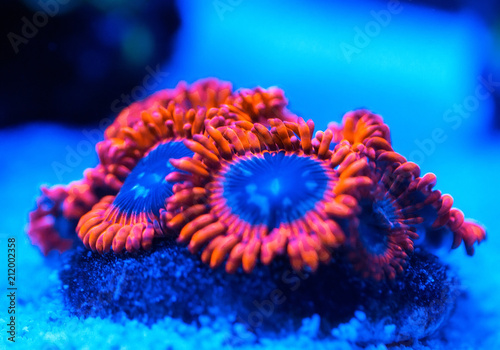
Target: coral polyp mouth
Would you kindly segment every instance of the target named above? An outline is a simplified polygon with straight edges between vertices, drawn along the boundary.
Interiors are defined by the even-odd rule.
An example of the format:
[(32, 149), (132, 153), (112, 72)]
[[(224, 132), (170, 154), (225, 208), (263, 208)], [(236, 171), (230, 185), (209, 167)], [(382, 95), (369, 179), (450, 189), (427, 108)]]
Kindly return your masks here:
[(152, 148), (137, 164), (128, 175), (118, 194), (114, 197), (110, 196), (105, 197), (80, 219), (77, 229), (79, 237), (88, 248), (101, 253), (108, 251), (112, 248), (116, 253), (123, 250), (132, 251), (140, 249), (150, 249), (154, 236), (162, 236), (167, 233), (166, 224), (168, 217), (165, 207), (165, 202), (172, 194), (173, 184), (166, 181), (165, 177), (175, 170), (170, 163), (170, 159), (175, 158), (190, 157), (194, 154), (181, 141), (169, 140), (160, 143)]
[(251, 225), (266, 225), (269, 230), (279, 227), (282, 223), (291, 223), (299, 219), (307, 212), (314, 208), (319, 201), (323, 199), (328, 188), (332, 188), (333, 184), (324, 166), (317, 160), (295, 154), (285, 154), (285, 150), (280, 152), (269, 152), (251, 157), (245, 157), (232, 164), (226, 165), (227, 170), (223, 171), (219, 179), (222, 192), (216, 200), (224, 200), (232, 213)]
[(181, 141), (170, 141), (161, 143), (153, 149), (143, 158), (139, 162), (128, 176), (123, 185), (120, 191), (113, 202), (113, 205), (122, 213), (129, 215), (136, 215), (145, 211), (149, 211), (157, 215), (161, 209), (165, 204), (165, 199), (171, 196), (173, 192), (172, 189), (173, 184), (165, 180), (166, 176), (176, 169), (170, 164), (169, 159), (174, 158), (191, 157), (194, 153), (186, 148)]
[(329, 160), (333, 152), (329, 150), (332, 137), (330, 130), (321, 135), (321, 139), (311, 137), (314, 127), (312, 122), (298, 118), (298, 123), (269, 119), (270, 129), (258, 123), (251, 125), (243, 123), (229, 127), (207, 128), (210, 138), (200, 137), (190, 147), (195, 150), (197, 159), (182, 159), (172, 163), (177, 169), (189, 172), (189, 186), (176, 188), (166, 207), (181, 210), (168, 224), (172, 227), (182, 228), (177, 241), (188, 244), (189, 250), (194, 253), (202, 250), (201, 259), (214, 268), (226, 261), (226, 271), (232, 273), (241, 266), (245, 272), (251, 272), (257, 263), (270, 264), (276, 256), (287, 255), (294, 270), (300, 270), (307, 267), (315, 271), (320, 263), (327, 264), (330, 260), (332, 250), (342, 244), (345, 237), (339, 225), (329, 217), (333, 214), (350, 215), (352, 201), (344, 202), (345, 196), (334, 197), (334, 188), (338, 178)]

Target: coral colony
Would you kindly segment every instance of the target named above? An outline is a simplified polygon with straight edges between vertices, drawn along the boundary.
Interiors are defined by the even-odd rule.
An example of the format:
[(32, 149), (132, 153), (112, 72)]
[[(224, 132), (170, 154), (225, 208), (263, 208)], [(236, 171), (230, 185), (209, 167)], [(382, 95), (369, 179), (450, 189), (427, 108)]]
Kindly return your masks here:
[(468, 254), (474, 254), (474, 245), (485, 239), (485, 228), (470, 220), (465, 220), (462, 211), (452, 208), (453, 198), (435, 189), (436, 176), (432, 174), (421, 175), (419, 167), (393, 150), (389, 128), (380, 117), (366, 110), (351, 111), (344, 116), (341, 124), (331, 123), (325, 131), (315, 131), (314, 122), (297, 116), (289, 111), (283, 92), (276, 88), (233, 91), (229, 83), (208, 79), (189, 85), (181, 83), (174, 89), (161, 91), (124, 109), (105, 133), (104, 140), (96, 145), (100, 164), (85, 171), (83, 179), (65, 186), (43, 187), (35, 209), (30, 215), (28, 234), (32, 242), (46, 254), (52, 250), (65, 251), (81, 242), (88, 249), (99, 254), (126, 254), (151, 250), (161, 241), (172, 240), (180, 247), (187, 245), (188, 250), (213, 269), (223, 265), (227, 273), (250, 273), (259, 265), (270, 265), (274, 260), (285, 258), (293, 270), (313, 273), (321, 266), (343, 258), (352, 269), (352, 274), (368, 280), (381, 282), (394, 279), (404, 271), (420, 235), (431, 241), (447, 235), (453, 236), (452, 248), (457, 248), (463, 242)]

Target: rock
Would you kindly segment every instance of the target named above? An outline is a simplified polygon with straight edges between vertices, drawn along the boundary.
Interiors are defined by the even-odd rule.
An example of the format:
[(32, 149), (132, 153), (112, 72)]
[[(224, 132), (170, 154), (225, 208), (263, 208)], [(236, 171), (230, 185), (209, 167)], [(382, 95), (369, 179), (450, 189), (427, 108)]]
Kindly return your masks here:
[(119, 255), (109, 253), (102, 256), (79, 247), (67, 253), (60, 275), (66, 303), (71, 312), (79, 316), (125, 317), (149, 324), (168, 316), (182, 319), (187, 323), (205, 327), (222, 314), (239, 325), (240, 333), (258, 335), (308, 331), (316, 337), (332, 336), (363, 344), (382, 342), (386, 344), (427, 337), (441, 327), (450, 315), (460, 291), (457, 280), (435, 256), (416, 249), (404, 272), (393, 281), (379, 282), (363, 279), (340, 257), (327, 266), (320, 266), (316, 273), (292, 271), (286, 260), (275, 260), (270, 266), (257, 266), (250, 275), (240, 271), (232, 275), (226, 273), (222, 267), (214, 270), (201, 262), (199, 255), (192, 255), (187, 249), (172, 242), (160, 242), (152, 251)]

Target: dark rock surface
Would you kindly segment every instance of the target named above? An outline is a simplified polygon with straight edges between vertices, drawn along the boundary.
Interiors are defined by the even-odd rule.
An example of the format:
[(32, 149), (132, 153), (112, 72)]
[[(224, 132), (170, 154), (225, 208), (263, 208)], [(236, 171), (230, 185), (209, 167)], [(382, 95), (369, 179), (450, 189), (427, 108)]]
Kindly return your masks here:
[[(151, 252), (117, 255), (111, 253), (101, 256), (78, 247), (65, 255), (66, 262), (60, 273), (65, 298), (68, 308), (77, 316), (126, 317), (150, 324), (166, 316), (180, 318), (188, 323), (199, 323), (200, 317), (215, 317), (225, 315), (235, 322), (244, 324), (247, 329), (256, 334), (289, 332), (299, 328), (304, 318), (319, 315), (321, 333), (328, 336), (332, 329), (351, 320), (359, 323), (357, 339), (359, 343), (377, 341), (389, 343), (421, 338), (430, 335), (445, 322), (453, 309), (456, 299), (460, 293), (459, 284), (448, 268), (434, 256), (416, 249), (404, 272), (393, 281), (380, 283), (360, 278), (340, 257), (329, 265), (320, 267), (316, 273), (298, 273), (292, 270), (285, 259), (273, 262), (270, 266), (257, 266), (252, 274), (238, 273), (229, 276), (222, 267), (214, 270), (201, 262), (199, 256), (190, 254), (187, 249), (172, 242), (160, 242)], [(331, 333), (339, 337), (338, 329)]]

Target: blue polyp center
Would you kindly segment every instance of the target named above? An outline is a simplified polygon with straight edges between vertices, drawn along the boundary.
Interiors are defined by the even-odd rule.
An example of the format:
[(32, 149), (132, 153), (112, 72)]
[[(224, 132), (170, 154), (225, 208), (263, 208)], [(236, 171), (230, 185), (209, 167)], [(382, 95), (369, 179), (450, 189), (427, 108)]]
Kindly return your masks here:
[(391, 231), (399, 226), (394, 208), (388, 199), (375, 200), (369, 199), (364, 199), (359, 202), (362, 209), (359, 219), (359, 225), (358, 229), (363, 246), (369, 251), (376, 255), (383, 254), (387, 248), (387, 238)]
[(230, 165), (223, 182), (223, 195), (233, 214), (237, 215), (242, 220), (254, 225), (267, 225), (270, 230), (277, 227), (282, 223), (290, 223), (304, 216), (306, 212), (314, 208), (317, 203), (323, 198), (330, 179), (326, 171), (318, 160), (312, 158), (293, 154), (287, 156), (283, 150), (279, 152), (266, 152), (263, 157), (253, 157), (241, 160)]
[(157, 216), (160, 209), (164, 208), (166, 199), (172, 195), (172, 188), (173, 184), (166, 181), (165, 177), (172, 172), (177, 170), (170, 164), (169, 160), (193, 156), (193, 152), (184, 146), (183, 142), (177, 141), (168, 141), (158, 145), (139, 161), (128, 176), (112, 204), (122, 212), (131, 215), (142, 213), (153, 213)]

